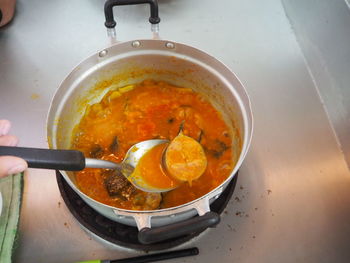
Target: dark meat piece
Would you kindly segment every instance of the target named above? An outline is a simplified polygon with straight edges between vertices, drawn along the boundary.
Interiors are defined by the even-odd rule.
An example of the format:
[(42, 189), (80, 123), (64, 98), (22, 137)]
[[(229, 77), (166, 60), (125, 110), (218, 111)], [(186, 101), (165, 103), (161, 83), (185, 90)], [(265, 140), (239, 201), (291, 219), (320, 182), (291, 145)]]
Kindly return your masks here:
[(201, 128), (197, 141), (200, 143), (203, 137), (204, 133), (202, 129)]
[(120, 171), (116, 170), (107, 170), (102, 174), (105, 178), (104, 182), (107, 190), (110, 196), (114, 198), (118, 198), (124, 201), (132, 201), (133, 205), (133, 209), (140, 210), (153, 210), (159, 208), (162, 199), (161, 194), (157, 193), (152, 193), (144, 192), (139, 190), (135, 187), (122, 175)]
[(105, 180), (105, 185), (110, 196), (114, 197), (118, 197), (124, 200), (129, 200), (132, 195), (136, 190), (136, 188), (123, 176), (121, 172), (117, 170), (106, 172), (108, 174)]
[(205, 148), (205, 149), (208, 153), (212, 155), (216, 158), (219, 159), (226, 150), (230, 148), (223, 142), (219, 140), (215, 140), (214, 148)]
[(104, 152), (103, 148), (98, 144), (94, 144), (91, 148), (91, 149), (89, 153), (90, 157), (95, 158), (101, 158), (103, 156)]
[(109, 150), (113, 153), (115, 154), (118, 150), (119, 146), (118, 138), (119, 137), (115, 136), (112, 141), (112, 142), (109, 147)]

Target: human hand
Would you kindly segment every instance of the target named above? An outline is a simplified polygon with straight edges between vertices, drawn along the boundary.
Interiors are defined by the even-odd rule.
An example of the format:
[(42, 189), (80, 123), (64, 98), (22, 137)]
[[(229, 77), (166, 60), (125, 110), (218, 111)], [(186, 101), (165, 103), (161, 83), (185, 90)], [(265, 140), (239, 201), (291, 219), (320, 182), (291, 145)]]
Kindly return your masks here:
[[(22, 159), (18, 157), (10, 156), (0, 156), (0, 178), (11, 174), (15, 174), (24, 171), (28, 166), (25, 160)], [(7, 120), (0, 120), (0, 145), (3, 146), (16, 146), (18, 142), (18, 138), (12, 135), (8, 135), (9, 129), (10, 131), (11, 123)]]
[(16, 0), (0, 0), (0, 27), (1, 27), (9, 23), (12, 19), (14, 15), (16, 3)]

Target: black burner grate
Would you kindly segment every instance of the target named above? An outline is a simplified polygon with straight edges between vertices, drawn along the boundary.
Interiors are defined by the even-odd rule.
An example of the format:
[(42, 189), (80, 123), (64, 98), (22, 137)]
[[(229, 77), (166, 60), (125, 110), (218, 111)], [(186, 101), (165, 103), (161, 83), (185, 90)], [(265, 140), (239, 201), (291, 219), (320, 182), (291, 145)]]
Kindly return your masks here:
[[(60, 173), (56, 170), (56, 176), (60, 192), (68, 208), (81, 225), (101, 238), (107, 241), (117, 245), (132, 249), (147, 251), (161, 250), (174, 247), (186, 242), (200, 234), (204, 230), (192, 233), (188, 235), (154, 244), (145, 245), (140, 243), (137, 238), (138, 232), (137, 228), (122, 224), (111, 220), (99, 214), (84, 202), (78, 194), (69, 186)], [(210, 205), (211, 211), (221, 214), (225, 208), (233, 193), (237, 182), (238, 172), (226, 188), (224, 192)]]

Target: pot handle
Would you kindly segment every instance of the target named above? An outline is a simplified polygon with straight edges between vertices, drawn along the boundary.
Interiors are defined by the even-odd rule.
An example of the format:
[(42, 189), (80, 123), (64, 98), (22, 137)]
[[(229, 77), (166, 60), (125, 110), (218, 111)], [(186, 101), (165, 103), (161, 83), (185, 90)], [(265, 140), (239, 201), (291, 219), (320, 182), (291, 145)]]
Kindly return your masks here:
[(110, 29), (115, 27), (116, 23), (114, 19), (113, 11), (113, 7), (116, 6), (128, 5), (145, 4), (150, 4), (150, 14), (149, 22), (152, 24), (157, 24), (161, 21), (158, 15), (158, 5), (157, 0), (108, 0), (105, 2), (104, 9), (105, 17), (106, 21), (105, 22), (105, 26)]
[(146, 227), (141, 229), (138, 234), (138, 239), (140, 243), (145, 244), (150, 244), (155, 243), (173, 238), (179, 237), (185, 235), (195, 232), (203, 230), (209, 227), (215, 227), (220, 221), (220, 217), (217, 213), (210, 211), (201, 216), (194, 217), (187, 220), (172, 224), (160, 227), (154, 228), (150, 228)]

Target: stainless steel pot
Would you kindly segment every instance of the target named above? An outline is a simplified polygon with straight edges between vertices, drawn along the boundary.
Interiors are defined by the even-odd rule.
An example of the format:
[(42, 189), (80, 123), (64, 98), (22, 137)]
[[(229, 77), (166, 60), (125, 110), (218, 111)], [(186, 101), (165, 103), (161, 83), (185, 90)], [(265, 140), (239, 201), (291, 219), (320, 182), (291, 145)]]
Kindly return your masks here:
[[(219, 186), (210, 192), (194, 201), (172, 208), (149, 211), (137, 211), (121, 209), (103, 204), (94, 200), (80, 191), (77, 186), (73, 173), (61, 171), (62, 175), (68, 183), (81, 197), (84, 201), (101, 214), (112, 220), (125, 224), (139, 227), (139, 240), (144, 243), (152, 243), (215, 225), (219, 222), (219, 216), (210, 211), (210, 204), (220, 195), (239, 169), (247, 153), (252, 135), (253, 124), (250, 100), (243, 86), (233, 72), (215, 58), (200, 50), (190, 46), (172, 41), (153, 39), (146, 40), (136, 40), (115, 44), (91, 56), (79, 64), (63, 81), (53, 98), (48, 116), (47, 127), (47, 134), (50, 148), (57, 149), (65, 149), (70, 148), (72, 132), (74, 127), (80, 120), (87, 105), (98, 102), (108, 90), (121, 86), (137, 83), (147, 79), (152, 79), (166, 81), (179, 86), (189, 87), (198, 92), (204, 94), (223, 115), (227, 123), (238, 128), (240, 137), (233, 144), (237, 163), (229, 177)], [(96, 83), (113, 78), (113, 85), (103, 90), (95, 88)], [(157, 4), (154, 0), (140, 2), (152, 2), (152, 6)], [(113, 6), (117, 1), (106, 1)], [(135, 4), (140, 1), (130, 1)], [(195, 217), (198, 213), (199, 217)]]

